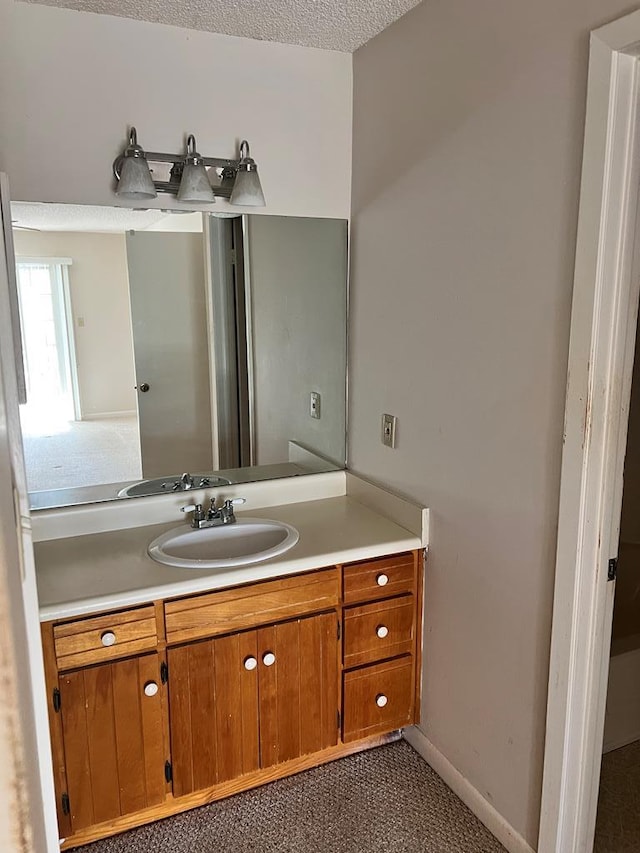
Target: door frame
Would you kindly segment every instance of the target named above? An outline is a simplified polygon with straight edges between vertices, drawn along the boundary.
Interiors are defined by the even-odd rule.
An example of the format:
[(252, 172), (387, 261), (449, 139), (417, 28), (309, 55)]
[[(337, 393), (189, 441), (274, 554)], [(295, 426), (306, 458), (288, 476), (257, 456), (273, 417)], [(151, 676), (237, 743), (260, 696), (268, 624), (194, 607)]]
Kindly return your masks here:
[[(4, 769), (0, 776), (0, 791), (6, 793), (0, 815), (6, 817), (0, 831), (0, 848), (19, 853), (35, 850), (51, 853), (59, 849), (52, 761), (49, 736), (48, 713), (39, 622), (35, 567), (32, 543), (30, 513), (19, 420), (19, 387), (16, 379), (17, 359), (22, 356), (16, 341), (19, 335), (11, 305), (17, 305), (16, 294), (11, 296), (15, 283), (15, 262), (11, 237), (8, 179), (0, 172), (0, 633), (4, 655), (0, 653), (0, 669), (6, 694), (0, 710), (0, 754), (4, 760)], [(5, 828), (10, 837), (5, 844)]]
[(585, 131), (574, 278), (561, 479), (540, 831), (538, 853), (589, 853), (593, 848), (602, 748), (615, 582), (608, 582), (609, 559), (617, 557), (625, 454), (640, 283), (636, 231), (640, 174), (640, 138), (637, 109), (640, 44), (640, 12), (634, 12), (591, 33)]
[[(70, 257), (52, 257), (16, 256), (15, 260), (16, 268), (21, 264), (45, 265), (51, 268), (51, 274), (56, 279), (52, 283), (52, 293), (54, 313), (56, 317), (56, 324), (59, 328), (59, 336), (64, 348), (63, 355), (69, 388), (72, 401), (74, 420), (82, 420), (82, 409), (79, 388), (77, 351), (76, 346), (70, 283), (69, 278), (69, 268), (74, 263)], [(18, 301), (22, 312), (22, 300), (20, 296), (20, 284), (18, 279), (17, 285)], [(22, 355), (26, 360), (26, 352)]]

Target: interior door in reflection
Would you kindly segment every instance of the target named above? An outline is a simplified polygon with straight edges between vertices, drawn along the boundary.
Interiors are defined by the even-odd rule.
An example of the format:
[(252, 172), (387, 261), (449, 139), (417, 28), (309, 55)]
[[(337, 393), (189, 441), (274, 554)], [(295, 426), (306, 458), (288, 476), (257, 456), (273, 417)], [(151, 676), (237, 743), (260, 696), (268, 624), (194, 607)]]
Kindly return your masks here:
[(182, 472), (211, 471), (214, 467), (212, 444), (211, 413), (204, 258), (202, 233), (130, 232), (126, 240), (132, 323), (143, 478), (147, 479)]

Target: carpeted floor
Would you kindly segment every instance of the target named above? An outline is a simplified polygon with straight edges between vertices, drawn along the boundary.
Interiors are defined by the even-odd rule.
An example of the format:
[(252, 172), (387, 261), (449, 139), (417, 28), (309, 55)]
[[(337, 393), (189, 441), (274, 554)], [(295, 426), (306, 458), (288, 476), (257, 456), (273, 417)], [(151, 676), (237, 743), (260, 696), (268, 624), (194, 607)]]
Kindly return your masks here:
[(39, 426), (30, 424), (23, 419), (23, 440), (28, 487), (31, 492), (117, 482), (140, 479), (142, 474), (139, 437), (137, 417), (119, 417), (97, 420), (43, 423)]
[(78, 849), (84, 853), (505, 853), (502, 846), (404, 740), (393, 744), (367, 751), (166, 820)]
[(638, 853), (640, 849), (640, 740), (622, 748), (606, 753), (603, 757), (601, 773), (594, 853)]

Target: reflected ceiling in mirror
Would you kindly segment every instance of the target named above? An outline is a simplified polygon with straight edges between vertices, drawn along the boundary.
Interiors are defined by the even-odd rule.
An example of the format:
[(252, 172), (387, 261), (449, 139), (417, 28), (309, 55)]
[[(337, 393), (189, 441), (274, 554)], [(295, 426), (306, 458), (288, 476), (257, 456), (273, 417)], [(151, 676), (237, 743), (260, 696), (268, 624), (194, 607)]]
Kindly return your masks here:
[(345, 459), (347, 227), (346, 221), (257, 215), (227, 218), (199, 212), (171, 212), (16, 202), (12, 211), (27, 401), (20, 409), (31, 506), (36, 509), (261, 479), (343, 468)]

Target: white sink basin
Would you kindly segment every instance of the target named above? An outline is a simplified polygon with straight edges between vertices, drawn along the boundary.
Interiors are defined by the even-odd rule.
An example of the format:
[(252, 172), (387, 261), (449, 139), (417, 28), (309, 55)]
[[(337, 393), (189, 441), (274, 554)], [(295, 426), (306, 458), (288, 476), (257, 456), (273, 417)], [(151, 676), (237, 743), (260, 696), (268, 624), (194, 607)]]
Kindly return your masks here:
[(297, 543), (299, 535), (296, 529), (282, 522), (261, 519), (243, 518), (231, 524), (201, 529), (195, 529), (183, 526), (169, 530), (152, 541), (148, 547), (148, 553), (156, 562), (175, 567), (197, 569), (213, 569), (246, 565), (262, 561), (284, 553)]

